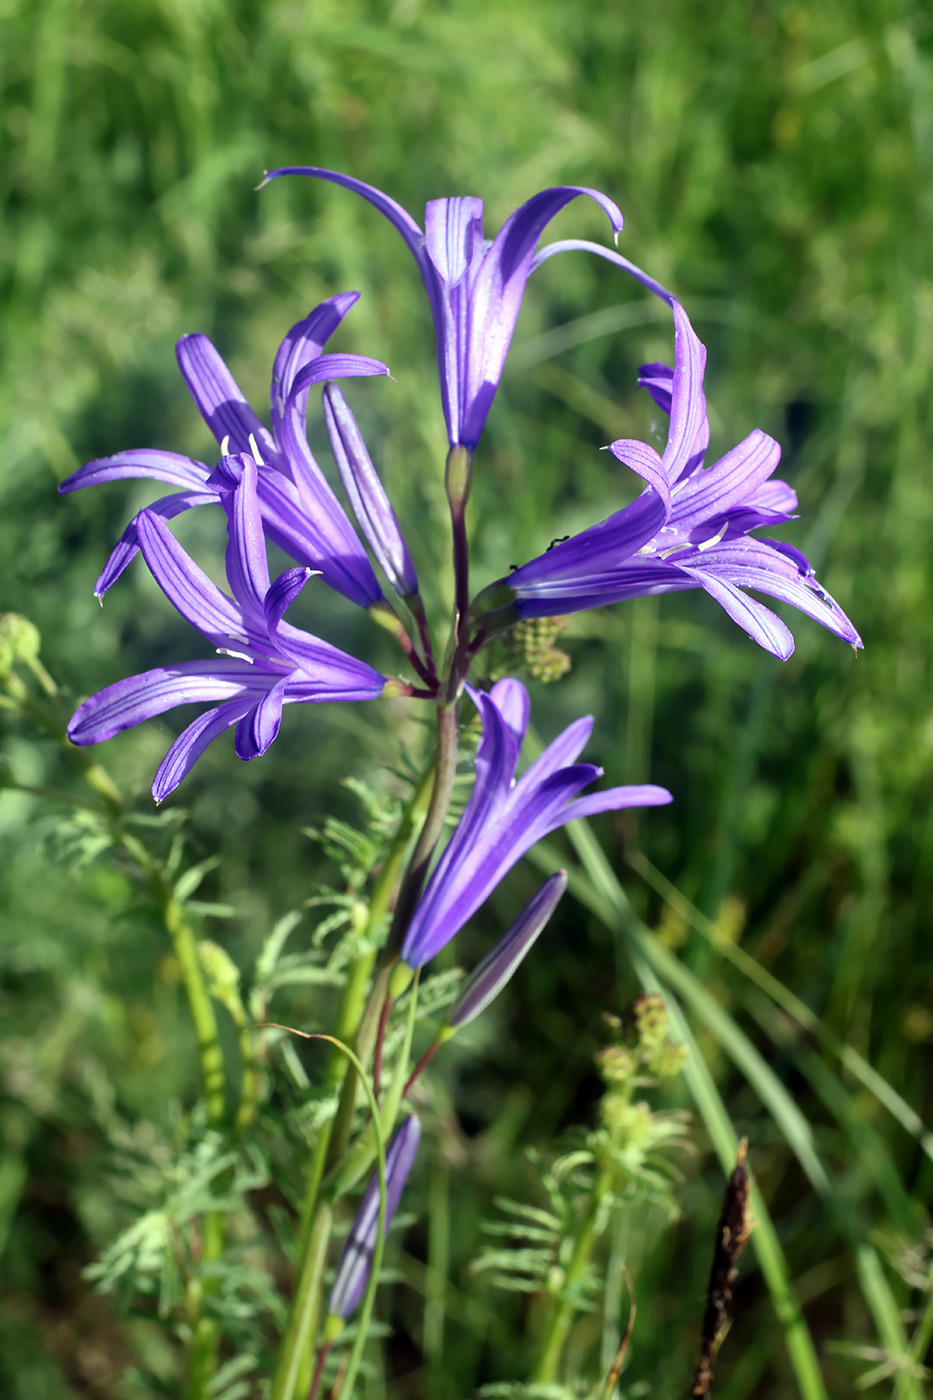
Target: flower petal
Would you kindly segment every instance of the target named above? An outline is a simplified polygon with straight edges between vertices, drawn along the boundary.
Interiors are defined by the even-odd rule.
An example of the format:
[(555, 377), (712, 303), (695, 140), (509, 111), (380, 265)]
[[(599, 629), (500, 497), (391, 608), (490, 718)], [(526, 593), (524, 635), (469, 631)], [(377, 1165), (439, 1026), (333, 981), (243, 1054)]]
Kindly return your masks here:
[(483, 200), (473, 197), (454, 197), (431, 201), (425, 209), (425, 252), (431, 266), (423, 274), (434, 316), (442, 404), (451, 442), (455, 442), (466, 411), (469, 390), (467, 385), (471, 338), (471, 301), (477, 273), (482, 263), (485, 248), (482, 228)]
[(257, 694), (257, 684), (265, 686), (266, 674), (239, 660), (219, 658), (205, 661), (183, 662), (138, 674), (117, 682), (96, 693), (79, 706), (68, 725), (68, 736), (72, 743), (81, 746), (101, 742), (124, 730), (182, 704), (229, 700)]
[(221, 498), (228, 517), (228, 543), (225, 556), (227, 577), (235, 600), (260, 637), (266, 630), (264, 603), (270, 586), (266, 543), (257, 495), (257, 466), (251, 455), (243, 454), (239, 459), (240, 480), (236, 488), (221, 491)]
[(621, 439), (614, 442), (607, 447), (618, 460), (635, 472), (657, 492), (664, 504), (669, 516), (671, 508), (671, 494), (666, 471), (662, 459), (653, 447), (638, 440)]
[(334, 646), (281, 620), (275, 632), (276, 651), (296, 667), (291, 679), (287, 701), (325, 701), (333, 699), (368, 699), (381, 697), (387, 679), (365, 662), (353, 657)]
[[(112, 551), (105, 566), (94, 587), (94, 595), (101, 600), (120, 576), (139, 550), (138, 528), (139, 512), (126, 528), (117, 544)], [(162, 498), (145, 509), (165, 519), (170, 519), (197, 505), (206, 504), (216, 504), (218, 499), (213, 491), (196, 492), (186, 491)]]
[[(528, 790), (537, 788), (560, 770), (576, 763), (592, 732), (594, 721), (593, 716), (583, 716), (564, 729), (544, 750), (522, 775), (516, 784), (513, 793), (518, 798)], [(598, 771), (594, 768), (592, 777), (598, 776)]]
[(418, 580), (412, 560), (393, 509), (374, 467), (354, 417), (338, 387), (328, 383), (323, 392), (324, 416), (333, 452), (343, 484), (359, 527), (395, 592), (403, 599), (418, 593)]
[(662, 411), (669, 415), (671, 411), (673, 369), (664, 363), (654, 362), (641, 366), (638, 377), (638, 385), (647, 389), (653, 400)]
[[(725, 606), (725, 602), (711, 585), (721, 587), (752, 588), (790, 604), (854, 647), (861, 648), (861, 639), (851, 622), (836, 602), (817, 582), (812, 572), (805, 577), (787, 558), (783, 550), (759, 540), (744, 540), (740, 549), (748, 562), (739, 562), (738, 551), (724, 542), (709, 553), (701, 565), (691, 565), (684, 570), (695, 576), (701, 586)], [(747, 545), (758, 545), (759, 550), (748, 550)], [(762, 641), (767, 650), (773, 649)]]
[(57, 489), (62, 494), (93, 485), (119, 480), (147, 477), (158, 479), (189, 489), (202, 490), (211, 470), (205, 464), (175, 453), (153, 449), (134, 449), (88, 462), (64, 480)]
[[(406, 932), (400, 956), (412, 968), (420, 967), (441, 949), (481, 905), (503, 877), (539, 838), (579, 815), (635, 805), (654, 805), (671, 800), (667, 791), (653, 786), (614, 788), (580, 800), (576, 795), (602, 774), (593, 764), (564, 762), (576, 758), (592, 727), (589, 716), (569, 726), (513, 786), (518, 744), (503, 714), (511, 711), (513, 719), (524, 688), (517, 681), (499, 682), (489, 696), (470, 688), (470, 695), (483, 717), (483, 735), (476, 758), (476, 784), (466, 808), (438, 862)], [(523, 737), (528, 715), (518, 712), (518, 723)]]
[(671, 522), (685, 532), (704, 522), (744, 503), (773, 473), (780, 461), (781, 449), (775, 439), (756, 428), (740, 443), (709, 468), (693, 474), (676, 497)]
[[(495, 683), (489, 693), (489, 697), (505, 724), (519, 751), (524, 741), (530, 720), (530, 699), (527, 688), (521, 681), (507, 677)], [(472, 694), (482, 694), (477, 691)]]
[(751, 599), (732, 583), (706, 572), (697, 571), (695, 575), (700, 586), (722, 606), (729, 616), (763, 648), (781, 660), (786, 660), (794, 651), (794, 639), (789, 629), (773, 612), (755, 599)]
[(240, 759), (249, 761), (265, 753), (276, 737), (280, 727), (284, 700), (288, 677), (284, 677), (266, 692), (257, 703), (240, 721), (237, 727), (235, 739), (235, 752)]
[(300, 566), (285, 571), (272, 582), (263, 604), (266, 624), (271, 637), (274, 635), (285, 612), (302, 590), (313, 572), (310, 568)]
[(145, 509), (137, 518), (139, 543), (149, 568), (163, 592), (182, 617), (217, 647), (225, 648), (237, 643), (247, 644), (251, 641), (262, 646), (265, 636), (257, 636), (237, 604), (220, 590), (180, 546), (163, 521), (151, 511)]
[[(382, 595), (370, 562), (336, 497), (314, 461), (302, 433), (305, 454), (321, 480), (314, 490), (320, 494), (312, 498), (308, 487), (303, 491), (282, 473), (260, 470), (257, 489), (267, 538), (287, 554), (321, 574), (327, 585), (364, 609), (378, 601)], [(323, 508), (322, 501), (331, 502), (330, 510)]]
[(209, 710), (195, 719), (172, 744), (157, 770), (152, 785), (152, 795), (157, 804), (161, 804), (170, 793), (177, 787), (212, 741), (240, 719), (245, 709), (251, 706), (252, 702), (252, 698), (231, 702)]
[(294, 378), (288, 400), (300, 412), (303, 406), (302, 395), (306, 395), (312, 385), (341, 378), (385, 376), (389, 375), (388, 367), (381, 361), (362, 355), (345, 353), (321, 355), (303, 367)]
[(483, 200), (472, 196), (437, 198), (426, 205), (424, 240), (425, 252), (439, 278), (449, 288), (456, 287), (482, 257), (484, 250), (483, 227)]
[[(321, 543), (302, 554), (290, 549), (293, 556), (322, 572), (327, 582), (363, 607), (369, 607), (383, 597), (369, 558), (342, 506), (313, 456), (307, 441), (302, 414), (297, 407), (302, 397), (302, 389), (294, 387), (286, 403), (280, 430), (280, 441), (291, 465), (297, 497), (298, 522), (292, 517), (290, 523), (294, 537)], [(272, 482), (268, 478), (260, 478), (260, 499), (269, 497)], [(284, 510), (281, 517), (288, 518), (289, 512)]]
[(671, 487), (694, 465), (698, 450), (701, 454), (708, 442), (708, 427), (703, 382), (706, 360), (706, 350), (696, 335), (683, 308), (675, 298), (671, 303), (675, 327), (675, 362), (672, 383), (672, 402), (668, 441), (662, 458)]
[(533, 260), (532, 271), (557, 254), (569, 251), (583, 251), (590, 252), (620, 267), (643, 286), (669, 305), (673, 305), (675, 298), (663, 285), (613, 248), (587, 240), (567, 239), (548, 244), (538, 250)]
[[(523, 600), (564, 595), (578, 582), (584, 582), (596, 574), (615, 569), (652, 540), (665, 523), (668, 514), (662, 497), (656, 491), (646, 491), (633, 502), (605, 520), (558, 544), (513, 572), (504, 582)], [(551, 615), (559, 614), (563, 609), (554, 607)]]
[(308, 316), (291, 328), (283, 340), (275, 357), (270, 393), (271, 419), (275, 437), (284, 409), (285, 403), (292, 391), (295, 377), (304, 366), (321, 355), (323, 347), (351, 308), (360, 299), (360, 293), (352, 291), (330, 297), (313, 310)]
[(325, 168), (309, 166), (288, 166), (264, 173), (263, 185), (279, 177), (289, 175), (300, 175), (323, 179), (344, 187), (358, 194), (376, 207), (397, 229), (414, 255), (420, 262), (423, 257), (423, 235), (420, 228), (404, 208), (384, 193), (360, 180)]
[(198, 333), (183, 336), (176, 345), (176, 354), (180, 370), (190, 393), (209, 428), (221, 446), (229, 439), (226, 451), (233, 453), (251, 453), (250, 436), (254, 438), (265, 463), (273, 461), (277, 453), (272, 437), (247, 402), (222, 358), (207, 336)]
[(470, 298), (465, 369), (462, 373), (457, 415), (448, 423), (451, 444), (471, 447), (477, 444), (502, 374), (526, 284), (535, 264), (535, 247), (546, 225), (570, 201), (585, 194), (604, 209), (616, 235), (623, 226), (622, 215), (615, 203), (597, 190), (580, 186), (558, 186), (537, 193), (516, 210), (501, 228), (486, 253), (476, 275)]

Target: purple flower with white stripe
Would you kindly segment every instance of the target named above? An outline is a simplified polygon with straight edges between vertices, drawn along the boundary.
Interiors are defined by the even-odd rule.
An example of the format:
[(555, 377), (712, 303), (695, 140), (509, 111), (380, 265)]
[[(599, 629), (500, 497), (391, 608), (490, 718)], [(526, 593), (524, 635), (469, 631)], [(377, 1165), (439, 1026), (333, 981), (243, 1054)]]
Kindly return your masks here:
[(507, 220), (491, 243), (483, 239), (483, 201), (475, 197), (442, 198), (427, 204), (424, 231), (398, 202), (363, 181), (324, 168), (296, 166), (268, 172), (265, 181), (291, 174), (319, 177), (350, 189), (372, 203), (398, 230), (416, 261), (426, 289), (434, 320), (443, 409), (451, 446), (476, 447), (501, 377), (528, 278), (551, 253), (536, 246), (547, 224), (568, 203), (581, 194), (591, 197), (607, 214), (616, 238), (624, 222), (617, 205), (599, 191), (583, 186), (558, 186), (539, 192), (517, 209)]
[(525, 686), (514, 678), (499, 681), (488, 694), (470, 689), (470, 694), (481, 715), (483, 730), (475, 761), (476, 780), (471, 797), (428, 883), (406, 933), (400, 958), (411, 969), (418, 969), (444, 947), (488, 897), (510, 869), (539, 840), (570, 821), (609, 810), (666, 804), (673, 799), (667, 790), (653, 785), (615, 787), (579, 798), (578, 794), (601, 776), (603, 770), (592, 764), (576, 762), (594, 726), (592, 716), (574, 721), (517, 780), (516, 768), (529, 722), (529, 697)]
[[(328, 1316), (346, 1321), (356, 1309), (363, 1297), (369, 1277), (379, 1232), (380, 1182), (376, 1173), (369, 1184), (355, 1218), (338, 1265), (328, 1304)], [(387, 1231), (396, 1211), (420, 1142), (421, 1125), (417, 1115), (411, 1114), (395, 1133), (386, 1154), (385, 1169), (386, 1184), (385, 1227)]]
[(189, 725), (171, 746), (156, 773), (151, 792), (159, 803), (179, 784), (211, 742), (226, 729), (236, 724), (235, 747), (238, 757), (248, 761), (266, 752), (278, 733), (284, 704), (366, 700), (409, 689), (402, 682), (389, 680), (363, 662), (284, 621), (284, 614), (313, 572), (307, 567), (290, 568), (270, 583), (257, 486), (258, 470), (252, 456), (224, 456), (211, 482), (226, 510), (228, 522), (226, 569), (232, 597), (222, 592), (181, 548), (158, 512), (142, 511), (137, 519), (139, 546), (157, 583), (178, 612), (218, 650), (218, 658), (159, 667), (116, 683), (92, 696), (77, 709), (67, 729), (70, 740), (78, 746), (100, 742), (181, 704), (209, 702), (211, 706)]
[[(315, 384), (338, 378), (389, 374), (384, 363), (356, 354), (322, 354), (323, 347), (360, 295), (350, 291), (328, 299), (288, 332), (275, 357), (271, 388), (271, 433), (252, 410), (209, 337), (199, 334), (183, 336), (176, 348), (180, 371), (190, 393), (224, 454), (251, 454), (259, 464), (258, 498), (266, 536), (293, 558), (320, 573), (327, 584), (363, 608), (378, 604), (383, 597), (370, 561), (346, 513), (310, 452), (304, 426), (309, 389)], [(147, 508), (167, 520), (197, 505), (219, 502), (218, 489), (212, 481), (213, 467), (176, 453), (152, 449), (126, 451), (87, 463), (58, 487), (64, 493), (100, 483), (138, 477), (152, 477), (182, 488)], [(139, 549), (137, 516), (125, 530), (95, 586), (95, 595), (103, 597)]]
[(863, 644), (850, 621), (818, 581), (806, 558), (791, 545), (749, 535), (756, 528), (778, 525), (796, 517), (797, 496), (786, 482), (771, 479), (780, 459), (780, 445), (758, 428), (708, 469), (703, 463), (710, 434), (702, 385), (706, 354), (681, 305), (655, 286), (671, 303), (675, 324), (675, 365), (644, 365), (639, 380), (670, 419), (668, 441), (663, 455), (638, 440), (618, 440), (609, 446), (614, 456), (646, 480), (647, 487), (632, 504), (563, 543), (558, 543), (483, 592), (473, 604), (480, 633), (510, 625), (517, 619), (556, 616), (636, 597), (703, 587), (762, 648), (784, 660), (794, 651), (794, 638), (782, 619), (743, 591), (749, 587), (792, 605), (856, 648)]

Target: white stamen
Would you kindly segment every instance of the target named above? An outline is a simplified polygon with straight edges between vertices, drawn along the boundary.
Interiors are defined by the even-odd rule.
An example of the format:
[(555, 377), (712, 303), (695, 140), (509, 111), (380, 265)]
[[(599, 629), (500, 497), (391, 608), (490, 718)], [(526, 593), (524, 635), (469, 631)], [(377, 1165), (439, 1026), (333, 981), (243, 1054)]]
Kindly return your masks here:
[(244, 661), (250, 664), (254, 664), (254, 658), (246, 653), (237, 651), (231, 648), (222, 647), (218, 647), (216, 651), (218, 655), (224, 656)]
[(258, 466), (264, 466), (265, 464), (257, 445), (254, 435), (251, 433), (249, 436), (249, 443), (254, 460)]
[(696, 546), (697, 550), (701, 552), (705, 551), (712, 547), (721, 541), (728, 527), (728, 522), (724, 521), (720, 529), (716, 535)]

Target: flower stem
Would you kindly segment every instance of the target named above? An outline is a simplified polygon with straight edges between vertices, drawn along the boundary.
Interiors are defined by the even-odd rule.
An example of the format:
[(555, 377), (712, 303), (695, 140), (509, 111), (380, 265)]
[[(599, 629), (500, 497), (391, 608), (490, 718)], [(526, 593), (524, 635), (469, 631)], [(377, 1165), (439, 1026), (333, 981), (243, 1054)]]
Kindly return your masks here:
[[(190, 1280), (187, 1292), (188, 1312), (192, 1327), (186, 1395), (187, 1400), (206, 1400), (215, 1368), (221, 1333), (219, 1321), (203, 1314), (204, 1299), (219, 1290), (220, 1279), (195, 1277)], [(225, 1216), (222, 1212), (208, 1211), (204, 1217), (202, 1229), (201, 1266), (218, 1261), (222, 1253), (225, 1237)]]
[(531, 1378), (532, 1384), (544, 1385), (553, 1383), (575, 1310), (574, 1304), (568, 1295), (583, 1279), (597, 1234), (602, 1199), (611, 1186), (612, 1174), (610, 1169), (604, 1167), (594, 1184), (590, 1203), (579, 1234), (576, 1240), (560, 1293), (552, 1301), (552, 1314), (545, 1344)]
[(443, 1042), (439, 1039), (435, 1039), (411, 1072), (403, 1090), (402, 1099), (406, 1097), (414, 1084), (431, 1061)]
[(472, 481), (473, 455), (471, 450), (462, 446), (455, 446), (449, 451), (446, 463), (445, 482), (451, 513), (456, 616), (458, 637), (467, 617), (469, 606), (469, 549), (466, 528), (465, 514)]
[[(162, 910), (162, 917), (170, 936), (185, 987), (199, 1048), (203, 1086), (207, 1104), (209, 1125), (217, 1131), (223, 1127), (226, 1116), (226, 1086), (224, 1065), (213, 1004), (208, 993), (193, 931), (160, 868), (134, 838), (124, 833), (121, 844), (137, 853), (136, 858), (147, 873)], [(192, 1333), (186, 1394), (187, 1400), (206, 1400), (216, 1363), (221, 1337), (221, 1324), (204, 1313), (205, 1300), (220, 1290), (220, 1278), (203, 1276), (220, 1258), (224, 1249), (226, 1218), (221, 1211), (206, 1211), (203, 1220), (199, 1275), (189, 1281), (187, 1303)]]
[(327, 1201), (319, 1201), (315, 1210), (314, 1217), (300, 1264), (292, 1306), (270, 1394), (270, 1400), (292, 1400), (301, 1369), (305, 1363), (310, 1339), (315, 1326), (321, 1285), (333, 1221), (333, 1210)]
[[(343, 1089), (335, 1118), (321, 1128), (312, 1150), (301, 1213), (296, 1282), (271, 1400), (291, 1400), (307, 1360), (315, 1316), (308, 1311), (306, 1273), (314, 1267), (312, 1251), (327, 1245), (318, 1238), (320, 1188), (326, 1166), (342, 1154), (349, 1135), (356, 1098), (356, 1076), (344, 1055), (333, 1047), (325, 1072), (325, 1091), (333, 1094)], [(386, 858), (375, 881), (369, 904), (366, 932), (371, 933), (383, 922), (392, 904), (412, 834), (427, 809), (434, 786), (434, 760), (426, 768), (406, 808)], [(351, 964), (341, 998), (334, 1036), (345, 1043), (355, 1043), (361, 1060), (366, 1061), (373, 1042), (367, 1035), (367, 1016), (371, 1006), (382, 1007), (389, 972), (380, 977), (367, 1002), (366, 995), (375, 962), (375, 952), (368, 952)], [(288, 1388), (284, 1382), (293, 1370)]]
[(120, 830), (116, 834), (119, 843), (133, 858), (146, 876), (160, 909), (163, 922), (169, 934), (185, 988), (199, 1049), (203, 1086), (207, 1104), (209, 1125), (219, 1130), (226, 1120), (225, 1071), (214, 1008), (208, 992), (194, 934), (184, 912), (159, 864), (137, 837)]
[(332, 1349), (332, 1343), (328, 1341), (320, 1349), (311, 1384), (308, 1400), (316, 1400), (317, 1395), (326, 1362)]
[(401, 886), (386, 949), (387, 958), (392, 959), (398, 955), (409, 923), (420, 895), (430, 861), (445, 822), (455, 779), (458, 744), (458, 703), (454, 700), (437, 706), (437, 733), (433, 788), (429, 807)]

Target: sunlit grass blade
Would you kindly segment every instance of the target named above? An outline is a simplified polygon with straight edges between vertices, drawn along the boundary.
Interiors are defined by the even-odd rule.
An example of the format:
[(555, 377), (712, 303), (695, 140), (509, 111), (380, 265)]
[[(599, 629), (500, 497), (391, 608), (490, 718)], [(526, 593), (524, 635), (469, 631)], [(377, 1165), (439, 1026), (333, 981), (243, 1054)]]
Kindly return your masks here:
[[(898, 1308), (875, 1251), (839, 1204), (833, 1185), (814, 1147), (810, 1128), (801, 1111), (750, 1040), (689, 969), (652, 937), (630, 910), (627, 898), (589, 827), (580, 821), (568, 829), (587, 876), (571, 875), (571, 888), (624, 942), (640, 980), (650, 990), (663, 986), (683, 997), (761, 1097), (815, 1190), (829, 1208), (854, 1254), (859, 1283), (887, 1352), (905, 1356), (907, 1344)], [(825, 1394), (812, 1340), (793, 1294), (786, 1263), (759, 1192), (753, 1196), (758, 1228), (754, 1234), (759, 1261), (773, 1298), (803, 1395), (808, 1397)], [(681, 1011), (672, 1007), (673, 1022), (693, 1051), (684, 1074), (725, 1170), (732, 1169), (738, 1137)], [(921, 1392), (909, 1377), (902, 1377), (902, 1394), (912, 1400), (922, 1400)]]
[(916, 1112), (878, 1072), (851, 1046), (840, 1040), (803, 1001), (729, 937), (670, 882), (641, 852), (628, 852), (629, 864), (689, 926), (706, 938), (717, 951), (789, 1016), (835, 1055), (852, 1075), (920, 1145), (927, 1156), (933, 1161), (933, 1135)]

